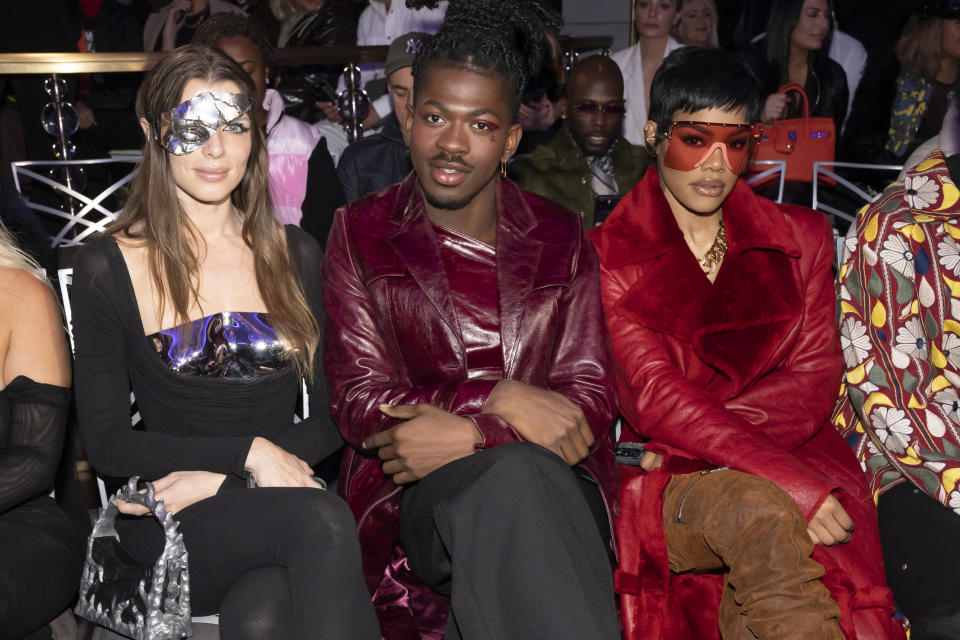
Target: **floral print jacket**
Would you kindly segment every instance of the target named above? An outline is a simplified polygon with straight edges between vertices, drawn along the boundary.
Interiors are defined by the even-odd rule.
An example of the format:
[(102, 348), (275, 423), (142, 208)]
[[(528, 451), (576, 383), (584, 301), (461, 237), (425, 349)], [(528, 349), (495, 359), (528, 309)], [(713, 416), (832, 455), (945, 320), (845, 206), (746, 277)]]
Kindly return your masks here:
[(868, 474), (875, 500), (883, 490), (907, 480), (960, 515), (960, 425), (958, 391), (960, 378), (960, 195), (940, 151), (936, 151), (906, 174), (904, 182), (892, 183), (874, 203), (861, 210), (845, 241), (846, 245), (839, 273), (841, 341), (846, 368), (845, 387), (833, 417), (834, 423), (852, 445)]

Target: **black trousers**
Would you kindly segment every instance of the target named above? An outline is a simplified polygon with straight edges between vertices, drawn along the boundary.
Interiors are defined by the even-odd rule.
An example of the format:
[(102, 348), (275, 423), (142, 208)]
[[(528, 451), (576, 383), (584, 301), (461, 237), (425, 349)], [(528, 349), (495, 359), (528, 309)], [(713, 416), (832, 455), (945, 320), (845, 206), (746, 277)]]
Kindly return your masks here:
[(878, 503), (879, 523), (887, 580), (899, 607), (911, 622), (911, 640), (954, 640), (960, 637), (960, 553), (956, 545), (960, 537), (960, 516), (908, 482), (897, 486), (882, 494)]
[(404, 491), (398, 530), (412, 569), (428, 585), (451, 596), (451, 613), (447, 626), (447, 640), (508, 640), (619, 639), (620, 634), (615, 607), (611, 565), (604, 537), (609, 535), (606, 513), (596, 483), (579, 476), (556, 455), (532, 443), (511, 443), (448, 463)]
[(0, 640), (18, 639), (44, 626), (71, 605), (71, 601), (78, 588), (83, 559), (83, 545), (66, 516), (52, 499), (44, 496), (33, 499), (0, 515)]
[[(355, 521), (345, 502), (329, 492), (310, 488), (259, 488), (228, 491), (198, 502), (176, 514), (188, 552), (193, 612), (197, 616), (220, 612), (220, 636), (232, 640), (372, 640), (380, 638), (377, 621), (363, 577)], [(145, 566), (154, 562), (164, 546), (162, 530), (153, 517), (118, 519), (118, 531), (124, 547)]]

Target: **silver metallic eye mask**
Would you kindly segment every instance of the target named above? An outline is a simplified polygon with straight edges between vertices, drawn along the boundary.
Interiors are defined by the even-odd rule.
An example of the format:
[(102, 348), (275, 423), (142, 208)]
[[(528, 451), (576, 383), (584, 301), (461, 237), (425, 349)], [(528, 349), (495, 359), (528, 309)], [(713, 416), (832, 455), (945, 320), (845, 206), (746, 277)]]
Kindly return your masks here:
[(188, 154), (204, 145), (219, 128), (239, 118), (252, 109), (252, 102), (248, 95), (223, 92), (208, 92), (200, 94), (189, 100), (160, 115), (155, 129), (158, 142), (168, 151), (177, 156)]

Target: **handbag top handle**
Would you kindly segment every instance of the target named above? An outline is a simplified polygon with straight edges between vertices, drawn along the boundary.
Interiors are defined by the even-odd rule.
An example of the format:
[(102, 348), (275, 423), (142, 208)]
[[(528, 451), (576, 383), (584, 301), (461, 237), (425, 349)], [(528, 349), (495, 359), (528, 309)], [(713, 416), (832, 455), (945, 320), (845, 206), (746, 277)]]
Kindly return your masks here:
[[(802, 99), (803, 107), (803, 120), (809, 120), (809, 101), (805, 90), (801, 85), (794, 83), (788, 83), (783, 85), (778, 89), (777, 93), (787, 93), (791, 91), (799, 93)], [(778, 119), (774, 119), (775, 122)]]

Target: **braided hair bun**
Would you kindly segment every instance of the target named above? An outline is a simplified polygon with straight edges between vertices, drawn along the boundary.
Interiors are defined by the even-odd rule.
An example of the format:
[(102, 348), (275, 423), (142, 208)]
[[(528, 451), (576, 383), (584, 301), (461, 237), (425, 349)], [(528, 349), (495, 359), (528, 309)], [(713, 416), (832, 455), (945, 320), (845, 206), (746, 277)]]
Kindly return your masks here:
[[(509, 101), (514, 117), (519, 107), (521, 93), (530, 78), (539, 71), (550, 50), (546, 34), (547, 29), (558, 30), (561, 26), (560, 16), (536, 0), (450, 0), (443, 25), (437, 34), (425, 44), (414, 60), (412, 71), (414, 78), (414, 94), (429, 67), (435, 64), (460, 67), (476, 73), (501, 77), (508, 92)], [(415, 9), (438, 6), (438, 0), (406, 0), (407, 7)]]

